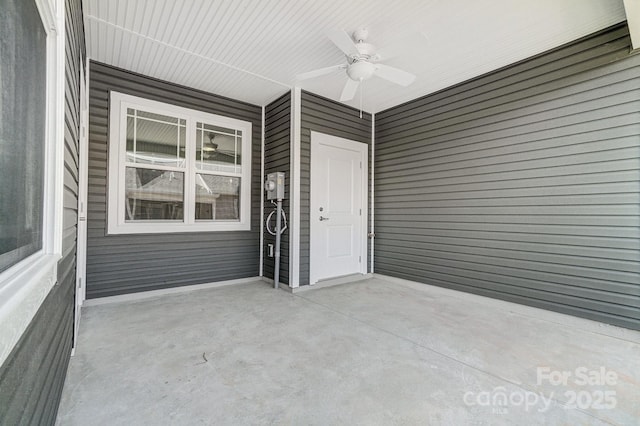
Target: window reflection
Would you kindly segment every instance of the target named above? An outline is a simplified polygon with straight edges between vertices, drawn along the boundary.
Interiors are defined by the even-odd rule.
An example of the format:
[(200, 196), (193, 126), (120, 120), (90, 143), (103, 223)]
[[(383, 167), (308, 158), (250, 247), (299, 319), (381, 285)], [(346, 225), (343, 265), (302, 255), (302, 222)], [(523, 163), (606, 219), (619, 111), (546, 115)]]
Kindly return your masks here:
[(127, 161), (133, 163), (154, 164), (178, 167), (185, 167), (186, 120), (168, 116), (146, 112), (140, 110), (128, 109), (127, 116), (127, 132), (126, 149)]
[(240, 216), (240, 177), (210, 175), (196, 174), (196, 220), (239, 220)]
[(184, 173), (161, 170), (141, 168), (126, 167), (125, 214), (126, 221), (153, 220), (183, 220), (184, 214)]
[(196, 139), (196, 166), (199, 170), (206, 171), (218, 171), (232, 173), (242, 173), (242, 132), (237, 130), (210, 125), (198, 122), (196, 126), (197, 130)]

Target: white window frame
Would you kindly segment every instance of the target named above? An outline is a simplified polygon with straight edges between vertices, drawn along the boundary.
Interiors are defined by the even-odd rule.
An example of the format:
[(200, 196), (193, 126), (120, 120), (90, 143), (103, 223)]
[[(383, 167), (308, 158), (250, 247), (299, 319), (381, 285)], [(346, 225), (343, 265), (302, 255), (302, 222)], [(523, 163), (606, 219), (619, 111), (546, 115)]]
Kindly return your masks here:
[[(252, 123), (246, 121), (186, 108), (118, 92), (111, 91), (109, 110), (109, 148), (107, 230), (108, 234), (121, 234), (195, 232), (246, 231), (251, 229), (251, 171)], [(170, 116), (186, 120), (186, 140), (185, 155), (186, 163), (184, 181), (184, 217), (182, 222), (171, 220), (139, 221), (125, 221), (125, 214), (126, 124), (127, 108), (137, 109)], [(197, 172), (195, 155), (196, 141), (196, 122), (234, 129), (242, 131), (242, 167), (240, 193), (240, 220), (214, 221), (195, 220), (195, 181)], [(239, 176), (235, 173), (204, 171), (208, 174)]]
[(2, 365), (9, 355), (57, 281), (57, 272), (58, 262), (62, 256), (63, 200), (64, 161), (65, 61), (65, 3), (61, 0), (35, 0), (47, 36), (46, 45), (46, 104), (43, 217), (43, 248), (0, 273), (0, 365)]

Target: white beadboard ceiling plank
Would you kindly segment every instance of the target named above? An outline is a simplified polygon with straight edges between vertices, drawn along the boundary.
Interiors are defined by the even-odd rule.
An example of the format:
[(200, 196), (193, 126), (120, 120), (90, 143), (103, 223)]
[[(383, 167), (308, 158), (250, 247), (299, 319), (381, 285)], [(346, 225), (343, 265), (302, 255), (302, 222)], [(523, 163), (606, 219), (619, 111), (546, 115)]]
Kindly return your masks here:
[[(146, 59), (146, 53), (149, 48), (151, 43), (154, 43), (150, 39), (142, 37), (132, 37), (135, 41), (135, 48), (134, 52), (135, 60), (133, 66), (136, 71), (139, 72), (142, 70), (144, 64), (143, 59)], [(167, 63), (167, 67), (171, 71), (170, 63)]]
[[(153, 72), (154, 72), (155, 68), (153, 66), (153, 60), (157, 54), (157, 49), (153, 49), (158, 44), (150, 40), (142, 38), (139, 42), (142, 43), (142, 47), (141, 51), (139, 55), (139, 61), (138, 72), (142, 74), (148, 75)], [(168, 63), (165, 65), (173, 65)]]
[[(284, 8), (274, 9), (280, 15), (272, 21), (278, 25), (269, 24), (269, 21), (262, 21), (263, 27), (254, 33), (256, 36), (251, 44), (257, 61), (261, 61), (265, 63), (274, 65), (281, 64), (290, 56), (287, 52), (292, 51), (297, 51), (294, 43), (304, 38), (296, 29), (304, 19), (303, 11), (312, 12), (307, 3), (301, 2), (283, 2)], [(313, 49), (313, 45), (307, 41), (307, 46), (310, 50)], [(230, 61), (238, 60), (237, 56), (230, 58)], [(270, 56), (274, 59), (271, 61), (267, 60)], [(246, 56), (243, 58), (248, 61), (250, 58)], [(311, 27), (307, 31), (312, 32)]]
[(212, 27), (208, 27), (206, 32), (201, 32), (202, 36), (205, 41), (204, 45), (201, 51), (198, 51), (201, 55), (208, 56), (222, 62), (220, 52), (223, 48), (222, 39), (222, 35), (227, 29), (230, 19), (228, 19), (235, 11), (239, 6), (239, 2), (233, 2), (223, 2), (225, 7), (217, 17), (217, 19)]
[(97, 0), (83, 0), (83, 13), (90, 15), (94, 15), (97, 14)]
[(124, 21), (125, 22), (121, 23), (110, 21), (105, 17), (99, 15), (98, 17), (103, 20), (133, 31), (133, 28), (136, 23), (136, 14), (135, 16), (136, 5), (139, 3), (136, 1), (125, 1), (123, 5), (125, 10)]
[(219, 19), (223, 16), (220, 10), (222, 6), (219, 4), (210, 5), (207, 1), (202, 1), (203, 5), (202, 13), (198, 14), (203, 17), (198, 25), (193, 25), (189, 35), (180, 46), (181, 47), (188, 50), (190, 49), (199, 54), (206, 55), (207, 53), (204, 49), (204, 44), (209, 40), (207, 36), (209, 32), (203, 33), (201, 28), (211, 29), (215, 25), (216, 19)]
[(238, 12), (238, 10), (244, 10), (244, 4), (240, 1), (232, 1), (230, 7), (225, 11), (225, 15), (221, 16), (216, 27), (215, 26), (212, 32), (210, 28), (204, 34), (209, 37), (209, 42), (206, 46), (204, 55), (209, 55), (221, 62), (225, 62), (225, 52), (227, 48), (227, 43), (228, 35), (234, 33), (234, 18)]
[(106, 17), (108, 13), (109, 2), (107, 1), (97, 1), (96, 4), (96, 8), (98, 16)]
[[(242, 43), (242, 49), (243, 57), (247, 58), (246, 52), (252, 50), (252, 46), (246, 42), (248, 36), (258, 32), (254, 29), (261, 24), (266, 24), (262, 21), (257, 22), (253, 19), (258, 3), (248, 0), (236, 0), (241, 5), (235, 10), (235, 15), (227, 24), (228, 30), (224, 32), (221, 42), (222, 50), (220, 53), (220, 59), (226, 63), (235, 63), (232, 59), (238, 53), (238, 46)], [(238, 66), (242, 67), (246, 67), (247, 63), (242, 61)], [(244, 25), (243, 19), (250, 23), (250, 26)]]
[(119, 63), (125, 63), (131, 56), (131, 33), (122, 31), (118, 32), (122, 34), (121, 41), (119, 48)]
[(117, 55), (118, 57), (118, 50), (122, 43), (123, 32), (119, 31), (113, 29), (113, 27), (108, 27), (109, 36), (111, 40), (109, 52), (108, 57), (109, 62), (113, 63), (118, 60)]
[(127, 15), (126, 13), (128, 0), (115, 0), (115, 17), (113, 21), (109, 20), (109, 22), (113, 22), (115, 24), (119, 26), (126, 26), (126, 19)]
[(147, 15), (150, 7), (155, 7), (155, 2), (152, 0), (137, 0), (134, 2), (136, 6), (134, 10), (134, 21), (130, 28), (137, 33), (142, 33), (143, 29), (142, 29), (145, 22), (148, 18)]
[(166, 44), (177, 46), (177, 40), (180, 36), (180, 33), (184, 31), (187, 27), (191, 25), (189, 17), (190, 8), (185, 5), (187, 4), (180, 2), (174, 2), (174, 9), (172, 13), (172, 18), (170, 28), (166, 29), (162, 39)]
[(146, 35), (153, 39), (161, 41), (166, 37), (167, 28), (169, 28), (172, 17), (172, 13), (178, 2), (164, 0), (160, 0), (157, 5), (149, 8), (154, 12), (160, 12), (152, 14), (152, 19), (147, 19), (148, 30), (142, 25), (142, 28), (141, 34)]
[(233, 7), (233, 2), (219, 2), (215, 7), (215, 13), (212, 18), (206, 32), (199, 31), (198, 42), (193, 47), (194, 52), (201, 55), (215, 57), (215, 53), (211, 51), (211, 47), (215, 42), (215, 38), (217, 33), (220, 29), (224, 22), (224, 17), (227, 16), (228, 11)]
[[(234, 31), (228, 34), (228, 43), (227, 47), (228, 53), (224, 55), (224, 62), (236, 64), (241, 67), (245, 68), (251, 66), (252, 55), (255, 51), (256, 47), (256, 34), (261, 34), (265, 38), (271, 39), (271, 34), (268, 28), (263, 27), (267, 25), (273, 29), (273, 24), (264, 19), (256, 19), (263, 16), (264, 8), (268, 6), (268, 2), (257, 2), (250, 8), (251, 12), (244, 18), (249, 22), (255, 24), (248, 28), (243, 26), (244, 30), (240, 30), (234, 27)], [(260, 21), (262, 26), (257, 26)]]
[(193, 40), (195, 34), (202, 28), (209, 25), (208, 16), (208, 12), (215, 9), (213, 7), (209, 7), (202, 1), (197, 1), (192, 4), (186, 18), (186, 24), (183, 29), (184, 30), (178, 33), (174, 42), (175, 45), (186, 50), (194, 50), (188, 41)]
[(96, 57), (98, 54), (98, 43), (97, 24), (93, 21), (89, 19), (85, 19), (85, 25), (87, 25), (86, 37), (88, 40), (86, 41), (87, 49), (88, 49), (87, 54), (91, 59), (97, 59)]
[[(314, 8), (309, 9), (307, 14), (292, 19), (291, 30), (285, 25), (278, 25), (273, 36), (274, 40), (282, 40), (283, 48), (278, 48), (277, 52), (280, 56), (279, 61), (268, 61), (268, 56), (273, 53), (265, 49), (263, 56), (258, 60), (271, 65), (265, 69), (265, 74), (277, 78), (282, 69), (289, 70), (299, 69), (306, 66), (311, 66), (310, 70), (323, 67), (329, 61), (334, 61), (338, 65), (344, 58), (331, 42), (327, 40), (325, 34), (328, 26), (322, 22), (323, 17), (329, 14), (321, 9), (335, 5), (328, 2), (314, 2)], [(322, 38), (310, 41), (303, 36), (307, 32), (311, 32), (324, 34)], [(290, 51), (296, 52), (306, 50), (314, 52), (313, 59), (308, 55), (303, 56), (286, 54)], [(286, 79), (292, 82), (291, 71)], [(268, 44), (270, 40), (263, 40), (263, 44)]]
[(107, 61), (106, 53), (108, 50), (111, 40), (108, 39), (107, 34), (107, 25), (100, 25), (98, 28), (99, 37), (98, 39), (99, 43), (98, 44), (101, 57), (103, 61)]

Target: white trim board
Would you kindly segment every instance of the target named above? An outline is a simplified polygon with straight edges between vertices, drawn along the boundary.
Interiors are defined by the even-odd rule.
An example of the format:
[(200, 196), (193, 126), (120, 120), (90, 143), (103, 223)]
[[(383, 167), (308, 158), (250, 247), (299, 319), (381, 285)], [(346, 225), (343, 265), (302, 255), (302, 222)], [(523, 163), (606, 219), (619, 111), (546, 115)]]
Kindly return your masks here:
[(236, 285), (253, 283), (263, 281), (262, 277), (257, 276), (255, 277), (245, 278), (207, 283), (190, 285), (154, 290), (140, 292), (114, 296), (110, 296), (86, 300), (83, 306), (86, 307), (109, 304), (131, 302), (153, 298), (166, 295), (188, 293), (194, 291)]
[(262, 105), (261, 112), (261, 161), (260, 184), (260, 242), (259, 271), (259, 275), (261, 278), (264, 274), (264, 218), (265, 182), (265, 141), (266, 107)]
[(298, 86), (292, 89), (291, 112), (290, 170), (290, 206), (291, 216), (289, 222), (290, 241), (289, 246), (289, 268), (290, 272), (289, 277), (289, 285), (293, 288), (299, 287), (300, 277), (300, 219), (301, 215), (300, 202), (300, 183), (301, 155), (300, 151), (301, 147), (301, 90)]
[[(318, 281), (315, 285), (305, 285), (294, 288), (289, 287), (287, 284), (281, 283), (279, 288), (289, 293), (295, 294), (330, 287), (362, 281), (368, 279), (373, 278), (373, 274), (368, 273), (364, 274), (357, 273), (335, 278), (327, 279)], [(271, 279), (263, 277), (263, 281), (272, 286), (274, 281)]]
[(630, 36), (632, 44), (632, 52), (640, 52), (640, 0), (624, 0), (624, 5), (627, 21)]
[[(370, 183), (371, 187), (370, 192), (370, 228), (369, 235), (367, 235), (367, 240), (370, 245), (370, 266), (369, 273), (374, 273), (374, 250), (375, 246), (374, 207), (374, 202), (375, 194), (374, 190), (375, 180), (375, 114), (371, 113), (371, 144), (370, 148), (371, 152), (371, 162), (370, 166), (371, 170)], [(370, 179), (368, 175), (366, 179)]]

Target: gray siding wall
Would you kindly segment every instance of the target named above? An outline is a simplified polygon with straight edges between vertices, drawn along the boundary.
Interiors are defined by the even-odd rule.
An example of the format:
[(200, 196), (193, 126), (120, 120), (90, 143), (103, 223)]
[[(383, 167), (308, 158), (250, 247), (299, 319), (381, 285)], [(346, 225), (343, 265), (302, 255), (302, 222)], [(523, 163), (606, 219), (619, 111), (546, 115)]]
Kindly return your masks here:
[(620, 26), (564, 47), (376, 115), (375, 220), (375, 272), (553, 310), (640, 330), (640, 194), (640, 55), (630, 56), (627, 27)]
[[(309, 255), (310, 237), (310, 176), (311, 154), (311, 130), (371, 145), (371, 115), (366, 113), (360, 119), (358, 110), (326, 98), (302, 90), (301, 99), (301, 182), (300, 186), (301, 194), (300, 204), (301, 208), (300, 229), (300, 285), (309, 285), (309, 265), (310, 259)], [(369, 170), (368, 189), (369, 194), (372, 179), (371, 172), (371, 150), (369, 145), (368, 156)], [(367, 263), (371, 257), (367, 255)], [(368, 254), (370, 249), (370, 244), (368, 244)]]
[(63, 256), (58, 265), (58, 280), (14, 349), (0, 369), (0, 425), (47, 425), (54, 424), (66, 373), (72, 344), (74, 312), (74, 291), (75, 285), (77, 204), (78, 182), (79, 103), (80, 72), (83, 65), (80, 59), (85, 57), (83, 18), (81, 0), (67, 0), (65, 4), (66, 22), (66, 39), (65, 138), (64, 213)]
[[(87, 297), (91, 298), (194, 284), (257, 276), (259, 272), (260, 168), (261, 160), (261, 107), (172, 84), (91, 61), (90, 70), (89, 145), (88, 251), (87, 256)], [(176, 105), (244, 120), (252, 122), (252, 139), (251, 230), (228, 232), (106, 235), (107, 207), (107, 171), (109, 94), (111, 90)]]
[[(291, 112), (291, 92), (287, 93), (265, 107), (265, 174), (273, 172), (285, 172), (285, 199), (283, 203), (283, 210), (289, 220), (290, 216), (290, 148)], [(289, 284), (289, 230), (282, 235), (281, 242), (280, 275), (280, 282)], [(264, 265), (263, 276), (273, 279), (274, 275), (274, 258), (267, 257), (267, 244), (275, 244), (275, 237), (269, 234), (265, 228), (264, 237)], [(266, 220), (268, 214), (274, 210), (275, 206), (265, 199), (264, 216)], [(272, 219), (272, 226), (275, 226), (275, 219)]]

